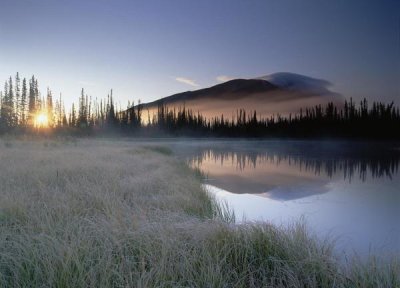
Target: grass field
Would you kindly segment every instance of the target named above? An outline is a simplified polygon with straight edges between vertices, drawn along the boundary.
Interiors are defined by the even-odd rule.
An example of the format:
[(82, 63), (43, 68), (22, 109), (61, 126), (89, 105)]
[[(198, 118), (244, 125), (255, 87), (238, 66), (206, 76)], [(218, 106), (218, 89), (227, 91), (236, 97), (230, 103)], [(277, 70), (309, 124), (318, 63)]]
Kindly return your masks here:
[(319, 241), (307, 233), (303, 224), (295, 224), (285, 230), (267, 224), (235, 225), (227, 211), (219, 206), (201, 187), (201, 181), (185, 164), (176, 160), (167, 148), (125, 141), (85, 140), (37, 140), (27, 141), (2, 139), (0, 146), (0, 287), (400, 287), (400, 266), (397, 260), (383, 264), (374, 259), (364, 264), (356, 260), (347, 264), (339, 264), (332, 253), (332, 243)]

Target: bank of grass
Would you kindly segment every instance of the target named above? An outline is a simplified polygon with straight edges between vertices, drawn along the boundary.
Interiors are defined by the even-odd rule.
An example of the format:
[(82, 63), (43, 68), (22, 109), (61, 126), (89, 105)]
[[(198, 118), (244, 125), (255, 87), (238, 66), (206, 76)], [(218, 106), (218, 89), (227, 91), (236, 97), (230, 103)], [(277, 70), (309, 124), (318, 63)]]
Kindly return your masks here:
[(299, 224), (283, 229), (266, 224), (234, 225), (226, 211), (219, 206), (202, 190), (200, 180), (188, 167), (169, 156), (168, 150), (126, 142), (84, 140), (76, 142), (50, 141), (17, 141), (7, 140), (0, 152), (0, 287), (399, 287), (399, 263), (395, 261), (383, 264), (372, 261), (366, 264), (357, 261), (347, 266), (339, 265), (333, 256), (331, 243), (318, 241), (308, 234), (303, 224)]

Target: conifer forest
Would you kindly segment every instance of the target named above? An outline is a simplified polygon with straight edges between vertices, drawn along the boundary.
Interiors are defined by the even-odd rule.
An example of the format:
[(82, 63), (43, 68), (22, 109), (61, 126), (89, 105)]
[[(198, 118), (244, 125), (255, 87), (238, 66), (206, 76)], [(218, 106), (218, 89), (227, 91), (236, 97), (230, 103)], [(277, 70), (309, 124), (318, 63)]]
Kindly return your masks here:
[(104, 99), (90, 96), (82, 89), (77, 103), (73, 103), (71, 107), (65, 107), (62, 95), (54, 95), (49, 87), (44, 95), (40, 92), (38, 79), (33, 76), (29, 79), (23, 78), (17, 73), (15, 77), (11, 77), (5, 82), (3, 90), (0, 94), (1, 99), (0, 118), (0, 130), (1, 134), (14, 133), (34, 133), (85, 135), (100, 135), (110, 133), (133, 136), (161, 137), (168, 136), (218, 137), (268, 137), (313, 138), (330, 137), (337, 138), (400, 139), (400, 108), (393, 103), (374, 102), (370, 103), (365, 99), (359, 103), (355, 103), (352, 99), (346, 100), (342, 107), (338, 107), (331, 103), (325, 106), (304, 107), (297, 113), (286, 115), (271, 115), (267, 117), (260, 115), (255, 111), (247, 111), (243, 109), (237, 109), (235, 117), (229, 118), (225, 116), (207, 118), (200, 113), (182, 106), (173, 108), (160, 104), (156, 112), (150, 112), (142, 107), (139, 100), (135, 106), (134, 100), (125, 107), (117, 107), (112, 89)]

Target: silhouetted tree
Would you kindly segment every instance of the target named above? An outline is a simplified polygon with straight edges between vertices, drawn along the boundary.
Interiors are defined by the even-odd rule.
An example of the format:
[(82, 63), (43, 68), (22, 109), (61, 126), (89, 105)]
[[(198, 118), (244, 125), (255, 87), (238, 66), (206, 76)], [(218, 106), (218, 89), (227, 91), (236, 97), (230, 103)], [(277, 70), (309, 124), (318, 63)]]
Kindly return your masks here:
[(27, 85), (25, 77), (22, 82), (22, 91), (20, 103), (19, 107), (20, 113), (20, 122), (23, 127), (26, 126), (26, 116), (27, 110), (26, 112), (27, 100)]
[(34, 118), (37, 111), (37, 92), (38, 90), (37, 85), (37, 81), (33, 75), (29, 82), (29, 88), (28, 117), (28, 125), (33, 126), (34, 122)]

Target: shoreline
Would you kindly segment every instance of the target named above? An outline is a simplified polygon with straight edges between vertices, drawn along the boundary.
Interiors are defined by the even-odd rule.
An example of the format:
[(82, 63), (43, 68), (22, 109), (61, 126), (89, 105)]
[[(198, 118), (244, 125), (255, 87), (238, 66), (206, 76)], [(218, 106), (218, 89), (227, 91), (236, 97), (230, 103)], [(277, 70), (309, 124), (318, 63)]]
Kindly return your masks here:
[(85, 140), (64, 143), (51, 140), (45, 143), (13, 140), (0, 151), (1, 160), (0, 247), (0, 286), (101, 287), (172, 287), (176, 286), (205, 287), (258, 287), (262, 286), (285, 287), (395, 287), (400, 285), (400, 264), (397, 258), (391, 263), (380, 263), (376, 258), (365, 264), (353, 259), (354, 263), (341, 268), (332, 252), (333, 245), (330, 241), (322, 242), (314, 238), (301, 223), (295, 223), (290, 227), (283, 229), (267, 224), (247, 225), (233, 225), (228, 213), (202, 189), (200, 179), (193, 170), (176, 158), (168, 148), (158, 145), (144, 145), (127, 141)]
[[(205, 190), (217, 200), (224, 208), (233, 213), (235, 218), (234, 223), (238, 225), (251, 225), (259, 223), (265, 223), (284, 228), (289, 227), (295, 223), (300, 223), (305, 226), (311, 235), (323, 242), (327, 240), (334, 239), (333, 251), (335, 256), (341, 263), (345, 263), (349, 258), (356, 257), (365, 262), (371, 257), (378, 255), (383, 260), (391, 260), (391, 258), (400, 258), (400, 251), (396, 250), (386, 249), (384, 244), (374, 246), (370, 241), (368, 244), (368, 248), (355, 245), (355, 239), (349, 235), (339, 232), (336, 228), (321, 230), (321, 227), (314, 227), (309, 216), (302, 214), (298, 217), (293, 216), (278, 218), (274, 218), (275, 214), (270, 215), (266, 213), (262, 215), (255, 213), (253, 209), (257, 209), (262, 206), (265, 210), (272, 209), (276, 211), (286, 211), (284, 206), (288, 205), (283, 202), (266, 198), (259, 194), (251, 194), (245, 193), (241, 194), (237, 194), (210, 184), (202, 184)], [(246, 202), (246, 205), (241, 204)]]

